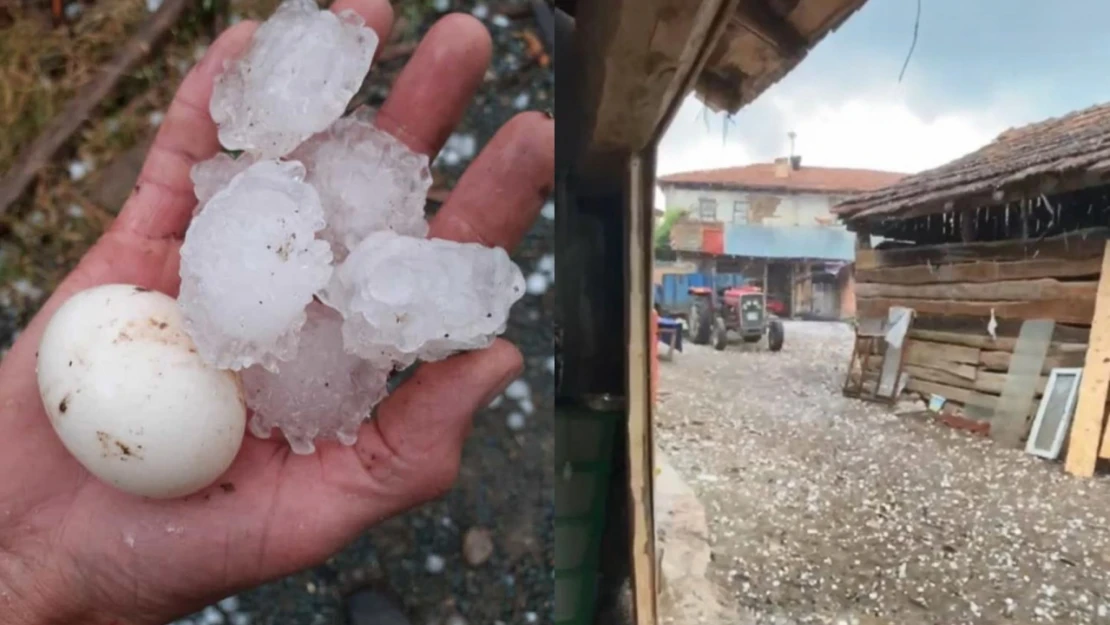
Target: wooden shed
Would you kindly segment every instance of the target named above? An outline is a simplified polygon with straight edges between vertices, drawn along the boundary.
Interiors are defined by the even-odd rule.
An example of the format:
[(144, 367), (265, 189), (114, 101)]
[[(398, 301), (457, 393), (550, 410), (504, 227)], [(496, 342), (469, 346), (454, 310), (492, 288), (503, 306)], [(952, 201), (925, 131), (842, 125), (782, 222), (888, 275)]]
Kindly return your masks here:
[[(892, 186), (854, 196), (836, 207), (835, 212), (857, 235), (856, 295), (860, 317), (885, 316), (891, 306), (905, 306), (917, 311), (905, 358), (909, 390), (938, 395), (969, 408), (968, 413), (988, 417), (1004, 393), (1020, 329), (1025, 321), (1050, 319), (1056, 322), (1037, 386), (1038, 397), (1052, 367), (1083, 367), (1092, 328), (1110, 220), (1110, 105), (1102, 105), (1004, 132), (985, 147), (943, 166), (905, 178)], [(1036, 410), (1037, 401), (1030, 402), (1030, 415)], [(1105, 402), (1105, 378), (1100, 401)]]

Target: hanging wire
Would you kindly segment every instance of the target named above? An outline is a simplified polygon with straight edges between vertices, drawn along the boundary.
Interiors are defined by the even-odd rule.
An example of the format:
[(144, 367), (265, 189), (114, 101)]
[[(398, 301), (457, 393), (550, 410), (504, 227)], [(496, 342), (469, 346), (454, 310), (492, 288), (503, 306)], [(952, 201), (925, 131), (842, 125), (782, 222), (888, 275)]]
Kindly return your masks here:
[(905, 59), (899, 75), (898, 82), (901, 83), (916, 46), (918, 39), (919, 30), (922, 7), (922, 0), (917, 0), (916, 7), (916, 13), (911, 44), (909, 50)]

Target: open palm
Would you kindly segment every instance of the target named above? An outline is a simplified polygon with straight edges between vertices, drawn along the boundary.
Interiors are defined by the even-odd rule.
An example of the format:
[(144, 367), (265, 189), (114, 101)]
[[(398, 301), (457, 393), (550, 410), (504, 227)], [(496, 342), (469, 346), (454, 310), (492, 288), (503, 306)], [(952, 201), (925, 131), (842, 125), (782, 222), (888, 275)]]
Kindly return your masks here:
[[(514, 346), (499, 340), (490, 348), (424, 366), (381, 405), (376, 419), (366, 424), (355, 447), (324, 443), (313, 456), (294, 456), (283, 441), (246, 438), (233, 466), (209, 489), (177, 501), (152, 501), (117, 492), (95, 479), (66, 452), (52, 430), (39, 398), (35, 374), (36, 348), (48, 318), (71, 294), (102, 283), (129, 283), (177, 295), (180, 242), (196, 203), (187, 174), (192, 165), (215, 154), (219, 147), (207, 107), (214, 77), (248, 42), (256, 24), (244, 22), (226, 31), (185, 79), (169, 109), (132, 194), (113, 225), (49, 299), (0, 366), (0, 604), (1, 623), (161, 623), (237, 591), (323, 561), (372, 524), (441, 494), (452, 484), (472, 416), (521, 372), (521, 358)], [(530, 226), (549, 191), (553, 176), (553, 122), (543, 115), (525, 113), (507, 123), (477, 158), (431, 223), (431, 236), (513, 248)], [(378, 114), (377, 123), (419, 152), (434, 156), (461, 117), (486, 70), (492, 47), (484, 25), (467, 16), (451, 15), (437, 23), (422, 42)], [(338, 0), (333, 9), (354, 9), (387, 41), (393, 17), (388, 0)]]

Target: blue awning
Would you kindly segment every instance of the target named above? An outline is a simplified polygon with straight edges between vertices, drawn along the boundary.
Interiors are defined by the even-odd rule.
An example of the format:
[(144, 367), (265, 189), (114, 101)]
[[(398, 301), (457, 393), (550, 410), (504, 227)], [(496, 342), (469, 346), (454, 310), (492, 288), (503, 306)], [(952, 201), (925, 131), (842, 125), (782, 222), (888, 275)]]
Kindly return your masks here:
[(854, 262), (855, 235), (845, 229), (836, 227), (814, 226), (772, 226), (745, 224), (730, 224), (725, 227), (724, 251), (726, 255), (759, 258), (796, 259), (807, 259)]

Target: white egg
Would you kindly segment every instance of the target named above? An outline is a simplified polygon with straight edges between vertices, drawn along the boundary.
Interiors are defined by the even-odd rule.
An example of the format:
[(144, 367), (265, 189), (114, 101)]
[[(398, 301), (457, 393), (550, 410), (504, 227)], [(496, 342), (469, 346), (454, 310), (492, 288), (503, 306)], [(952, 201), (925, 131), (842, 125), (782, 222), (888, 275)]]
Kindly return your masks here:
[(125, 492), (153, 498), (170, 498), (188, 495), (213, 483), (232, 463), (242, 442), (247, 416), (236, 374), (210, 367), (201, 360), (185, 329), (176, 301), (167, 295), (129, 285), (97, 286), (74, 295), (57, 310), (44, 331), (38, 356), (38, 385), (48, 416), (63, 445), (91, 474)]

